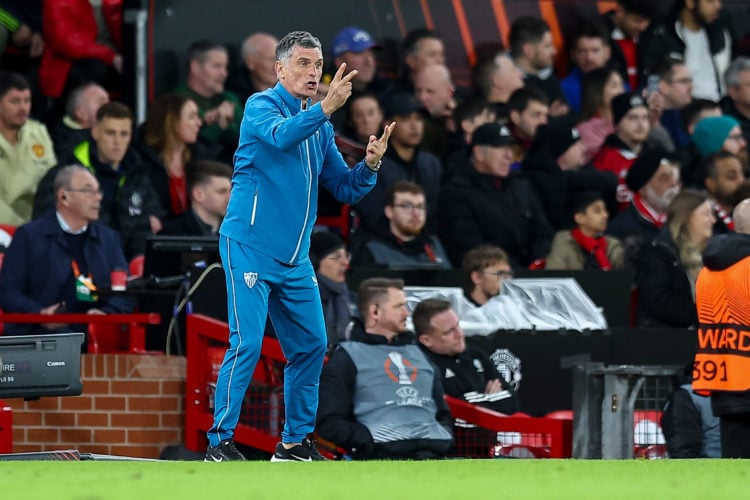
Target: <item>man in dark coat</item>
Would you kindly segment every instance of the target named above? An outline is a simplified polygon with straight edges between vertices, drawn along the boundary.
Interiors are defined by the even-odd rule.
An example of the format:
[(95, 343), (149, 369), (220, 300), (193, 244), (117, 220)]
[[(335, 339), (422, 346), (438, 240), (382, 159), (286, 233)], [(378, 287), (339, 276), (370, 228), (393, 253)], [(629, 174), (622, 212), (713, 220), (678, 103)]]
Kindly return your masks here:
[(441, 193), (440, 216), (440, 237), (454, 266), (459, 266), (465, 253), (481, 243), (488, 243), (504, 248), (515, 266), (527, 266), (535, 260), (543, 258), (549, 253), (553, 232), (545, 215), (544, 210), (530, 183), (522, 175), (510, 173), (514, 140), (507, 127), (494, 123), (480, 126), (472, 136), (471, 158), (467, 158), (467, 165), (445, 185)]
[(412, 94), (394, 93), (384, 100), (386, 123), (394, 121), (398, 124), (390, 138), (388, 150), (382, 159), (383, 163), (375, 186), (355, 207), (362, 227), (371, 232), (384, 235), (388, 235), (388, 222), (384, 214), (387, 192), (391, 185), (397, 181), (406, 180), (417, 183), (424, 189), (427, 202), (427, 232), (434, 232), (434, 224), (437, 219), (438, 198), (443, 167), (441, 161), (434, 155), (421, 149), (420, 144), (424, 136), (424, 127), (425, 113), (423, 105)]
[(670, 201), (680, 190), (680, 167), (676, 159), (661, 148), (655, 148), (641, 155), (633, 164), (628, 172), (626, 179), (627, 186), (635, 194), (626, 208), (609, 222), (606, 233), (619, 239), (626, 248), (626, 261), (631, 268), (639, 268), (640, 252), (644, 244), (649, 244), (657, 235), (660, 228), (666, 223), (666, 211)]
[(190, 207), (182, 214), (166, 222), (160, 234), (169, 235), (208, 236), (218, 236), (219, 225), (226, 213), (231, 187), (232, 170), (230, 166), (220, 162), (209, 160), (199, 160), (188, 166), (186, 177), (187, 190), (190, 197)]
[[(49, 314), (60, 312), (98, 314), (131, 312), (135, 304), (131, 298), (120, 296), (97, 296), (96, 288), (109, 287), (111, 272), (116, 269), (125, 270), (127, 266), (117, 233), (97, 221), (102, 197), (98, 181), (86, 168), (78, 166), (67, 166), (59, 171), (54, 183), (55, 207), (40, 218), (18, 228), (6, 253), (0, 277), (0, 308), (7, 312)], [(32, 325), (18, 324), (6, 324), (4, 333), (11, 335), (77, 330), (86, 327), (55, 324)]]

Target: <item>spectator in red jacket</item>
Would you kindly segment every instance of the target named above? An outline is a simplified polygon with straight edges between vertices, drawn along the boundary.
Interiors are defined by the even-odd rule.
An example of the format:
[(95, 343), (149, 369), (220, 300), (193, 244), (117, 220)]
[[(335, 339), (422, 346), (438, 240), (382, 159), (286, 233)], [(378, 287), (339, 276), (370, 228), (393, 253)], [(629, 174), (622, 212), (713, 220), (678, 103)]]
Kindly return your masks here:
[(88, 0), (57, 0), (43, 2), (43, 35), (46, 42), (39, 69), (39, 85), (44, 96), (54, 98), (64, 97), (66, 91), (88, 81), (93, 81), (111, 89), (117, 81), (116, 75), (122, 74), (123, 62), (121, 53), (122, 43), (122, 0), (101, 0), (99, 7), (94, 8)]
[(613, 117), (615, 125), (615, 132), (606, 138), (604, 143), (591, 162), (598, 170), (613, 172), (618, 178), (617, 200), (620, 205), (620, 210), (626, 208), (632, 197), (632, 193), (629, 189), (625, 181), (628, 171), (635, 160), (641, 153), (643, 149), (651, 128), (647, 104), (641, 95), (635, 92), (629, 92), (614, 97), (611, 104)]

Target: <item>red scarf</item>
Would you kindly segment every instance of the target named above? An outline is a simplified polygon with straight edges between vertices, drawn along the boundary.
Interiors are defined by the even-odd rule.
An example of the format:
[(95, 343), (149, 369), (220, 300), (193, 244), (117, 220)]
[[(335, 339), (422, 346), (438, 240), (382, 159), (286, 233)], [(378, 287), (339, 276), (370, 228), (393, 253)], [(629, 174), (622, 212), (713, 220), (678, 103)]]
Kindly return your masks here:
[(731, 215), (724, 210), (715, 200), (711, 200), (711, 205), (713, 209), (715, 215), (717, 219), (721, 221), (730, 232), (734, 232), (735, 229), (733, 220)]
[(588, 254), (593, 254), (601, 270), (607, 271), (611, 270), (611, 265), (607, 256), (607, 241), (603, 236), (591, 237), (584, 235), (579, 228), (574, 228), (570, 233), (579, 246), (583, 248)]
[(666, 221), (666, 214), (660, 214), (644, 202), (639, 194), (635, 193), (631, 201), (632, 201), (634, 207), (640, 216), (644, 219), (649, 222), (657, 228), (661, 228)]

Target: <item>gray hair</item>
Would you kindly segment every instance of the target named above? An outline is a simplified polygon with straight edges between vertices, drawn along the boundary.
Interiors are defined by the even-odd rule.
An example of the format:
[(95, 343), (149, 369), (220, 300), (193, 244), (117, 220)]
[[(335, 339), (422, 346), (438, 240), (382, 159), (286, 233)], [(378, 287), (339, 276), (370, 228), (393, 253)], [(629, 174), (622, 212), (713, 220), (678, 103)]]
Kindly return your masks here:
[(284, 36), (279, 42), (276, 49), (276, 60), (285, 64), (291, 57), (294, 48), (298, 46), (304, 48), (316, 48), (322, 51), (322, 45), (318, 38), (305, 31), (293, 31)]
[(84, 92), (89, 88), (95, 86), (100, 86), (93, 82), (87, 82), (73, 89), (70, 94), (66, 102), (66, 114), (71, 117), (75, 116), (76, 109), (82, 104)]
[(57, 193), (60, 188), (69, 189), (70, 187), (70, 183), (74, 175), (78, 171), (82, 171), (90, 173), (89, 169), (83, 166), (76, 164), (73, 164), (62, 167), (55, 176), (53, 185), (54, 193)]
[(750, 58), (746, 57), (738, 57), (732, 61), (725, 73), (725, 80), (726, 86), (735, 86), (739, 85), (739, 81), (740, 73), (746, 71), (750, 71)]

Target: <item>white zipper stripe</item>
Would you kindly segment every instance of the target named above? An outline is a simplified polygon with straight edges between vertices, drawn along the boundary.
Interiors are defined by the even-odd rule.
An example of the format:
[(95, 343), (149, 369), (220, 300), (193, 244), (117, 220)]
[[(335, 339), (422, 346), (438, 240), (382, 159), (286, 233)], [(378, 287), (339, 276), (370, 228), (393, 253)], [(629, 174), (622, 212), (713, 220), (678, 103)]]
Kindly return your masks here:
[(253, 200), (253, 205), (251, 215), (250, 226), (254, 225), (255, 220), (256, 216), (257, 203), (258, 199), (258, 192), (256, 189)]
[(234, 273), (232, 272), (230, 246), (229, 239), (225, 237), (226, 243), (227, 267), (230, 274), (231, 290), (231, 303), (234, 305), (232, 311), (237, 329), (238, 342), (234, 360), (229, 374), (229, 378), (226, 389), (226, 409), (220, 420), (215, 424), (216, 430), (216, 436), (221, 444), (220, 429), (224, 420), (229, 412), (232, 382), (235, 370), (237, 366), (238, 356), (242, 342), (242, 336), (240, 326), (239, 316), (237, 308), (237, 304), (234, 277)]

